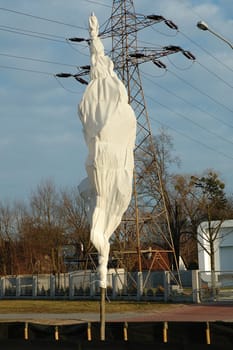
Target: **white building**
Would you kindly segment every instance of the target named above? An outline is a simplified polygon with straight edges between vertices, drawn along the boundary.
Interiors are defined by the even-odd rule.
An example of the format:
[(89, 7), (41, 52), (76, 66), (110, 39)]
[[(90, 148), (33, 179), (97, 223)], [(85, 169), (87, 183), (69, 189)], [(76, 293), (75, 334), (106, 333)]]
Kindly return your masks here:
[(201, 223), (198, 227), (197, 233), (198, 235), (198, 240), (202, 244), (198, 244), (198, 251), (199, 271), (210, 271), (210, 257), (208, 253), (204, 250), (202, 246), (204, 246), (209, 252), (210, 250), (208, 239), (209, 231), (209, 223), (212, 230), (219, 230), (218, 233), (217, 238), (214, 243), (215, 255), (215, 271), (233, 271), (233, 220), (226, 220), (221, 223), (220, 221), (211, 221), (210, 223), (207, 221)]

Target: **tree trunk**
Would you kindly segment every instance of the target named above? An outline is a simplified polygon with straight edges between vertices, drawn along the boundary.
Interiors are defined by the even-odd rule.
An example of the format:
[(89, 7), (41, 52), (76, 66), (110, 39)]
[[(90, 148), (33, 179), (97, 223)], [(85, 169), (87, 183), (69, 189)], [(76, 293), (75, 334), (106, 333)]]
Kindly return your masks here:
[(211, 284), (212, 296), (214, 300), (216, 300), (217, 292), (216, 287), (216, 283), (215, 266), (215, 258), (214, 245), (214, 241), (212, 240), (210, 240), (210, 257), (211, 275)]

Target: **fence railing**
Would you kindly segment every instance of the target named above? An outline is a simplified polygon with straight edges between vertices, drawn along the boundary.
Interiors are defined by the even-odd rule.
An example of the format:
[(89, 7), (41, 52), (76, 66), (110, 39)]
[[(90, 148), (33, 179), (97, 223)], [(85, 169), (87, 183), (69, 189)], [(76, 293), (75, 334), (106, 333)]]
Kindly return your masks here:
[[(168, 301), (181, 302), (205, 302), (222, 301), (233, 302), (233, 271), (222, 272), (196, 271), (180, 271), (180, 272), (156, 271), (151, 272), (147, 271), (141, 272), (126, 273), (123, 269), (111, 269), (108, 274), (108, 280), (107, 295), (109, 299), (114, 300)], [(0, 277), (0, 299), (21, 299), (25, 298), (42, 299), (98, 299), (100, 295), (100, 291), (98, 277), (97, 273), (88, 270), (84, 271), (77, 271), (70, 273), (29, 275), (7, 276)]]
[(211, 302), (216, 301), (229, 302), (233, 302), (233, 271), (199, 271), (199, 282), (200, 298), (202, 302)]
[[(0, 278), (0, 299), (21, 298), (54, 299), (64, 298), (62, 299), (95, 299), (99, 298), (100, 292), (98, 277), (97, 273), (88, 270), (86, 271), (76, 271), (71, 273), (49, 274), (28, 275), (8, 276), (4, 276)], [(180, 301), (186, 301), (190, 302), (194, 301), (193, 288), (192, 284), (193, 280), (193, 276), (198, 274), (191, 271), (182, 271), (180, 274), (180, 283), (177, 283), (178, 280), (176, 275), (167, 271), (163, 271), (149, 272), (150, 271), (127, 273), (122, 269), (111, 269), (108, 274), (108, 279), (107, 296), (113, 300), (121, 299), (132, 300)]]

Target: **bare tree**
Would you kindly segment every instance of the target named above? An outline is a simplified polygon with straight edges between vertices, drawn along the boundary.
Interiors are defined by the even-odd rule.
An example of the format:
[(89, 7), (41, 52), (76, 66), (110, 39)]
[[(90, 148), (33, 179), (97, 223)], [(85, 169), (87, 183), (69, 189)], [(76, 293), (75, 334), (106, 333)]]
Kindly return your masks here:
[(48, 256), (51, 260), (51, 271), (56, 272), (61, 272), (64, 268), (63, 264), (62, 249), (64, 242), (64, 226), (65, 220), (61, 208), (61, 198), (54, 184), (50, 179), (38, 185), (37, 189), (32, 194), (30, 202), (31, 218), (29, 221), (31, 226), (30, 233), (33, 239), (38, 251), (39, 251), (44, 255), (36, 258), (34, 264), (38, 265), (37, 259), (40, 259), (40, 266), (43, 267), (45, 256), (47, 265)]
[(85, 210), (84, 203), (80, 196), (77, 188), (73, 188), (68, 191), (62, 191), (62, 198), (61, 207), (63, 211), (65, 219), (65, 235), (67, 244), (71, 245), (76, 249), (74, 254), (80, 262), (79, 266), (83, 268), (87, 267), (88, 258), (88, 254), (93, 250), (93, 246), (90, 241), (89, 226)]
[(17, 229), (15, 213), (15, 208), (8, 203), (0, 203), (0, 251), (1, 249), (0, 264), (1, 272), (4, 274), (13, 274), (19, 272), (19, 265), (17, 259), (16, 247), (17, 237)]

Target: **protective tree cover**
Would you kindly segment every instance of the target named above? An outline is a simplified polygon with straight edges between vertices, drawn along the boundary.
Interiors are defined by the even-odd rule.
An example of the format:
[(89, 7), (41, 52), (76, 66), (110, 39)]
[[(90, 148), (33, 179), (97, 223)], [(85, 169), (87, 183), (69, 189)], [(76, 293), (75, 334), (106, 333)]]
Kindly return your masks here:
[(99, 257), (99, 267), (100, 287), (106, 288), (107, 272), (107, 268), (110, 245), (109, 240), (111, 236), (120, 223), (123, 215), (131, 201), (134, 160), (133, 152), (135, 144), (136, 132), (136, 119), (133, 110), (129, 104), (126, 89), (113, 70), (113, 63), (109, 57), (105, 56), (104, 47), (98, 36), (99, 29), (98, 20), (93, 14), (89, 19), (91, 65), (90, 76), (90, 81), (85, 91), (82, 99), (79, 105), (79, 114), (83, 127), (83, 131), (88, 150), (88, 156), (86, 162), (86, 169), (88, 177), (82, 181), (79, 187), (80, 194), (85, 200), (90, 228), (90, 239), (98, 251)]

